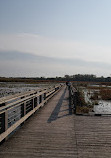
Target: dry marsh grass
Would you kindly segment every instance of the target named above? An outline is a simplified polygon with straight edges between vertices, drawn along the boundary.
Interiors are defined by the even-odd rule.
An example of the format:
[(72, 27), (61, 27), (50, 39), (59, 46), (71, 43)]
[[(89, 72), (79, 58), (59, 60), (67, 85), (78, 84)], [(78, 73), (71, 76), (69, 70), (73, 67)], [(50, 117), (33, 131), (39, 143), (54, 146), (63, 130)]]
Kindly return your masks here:
[(109, 88), (105, 89), (100, 89), (100, 95), (102, 100), (111, 100), (111, 89), (107, 89)]
[(76, 110), (76, 114), (82, 114), (87, 113), (87, 114), (92, 111), (93, 107), (91, 106), (82, 106), (84, 107), (77, 106)]

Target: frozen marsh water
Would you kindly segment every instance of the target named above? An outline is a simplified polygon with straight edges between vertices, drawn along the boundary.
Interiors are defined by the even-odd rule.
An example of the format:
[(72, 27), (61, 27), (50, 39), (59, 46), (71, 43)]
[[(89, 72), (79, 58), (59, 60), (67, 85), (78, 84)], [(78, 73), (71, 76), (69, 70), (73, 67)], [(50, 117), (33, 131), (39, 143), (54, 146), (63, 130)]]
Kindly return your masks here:
[(111, 114), (111, 101), (105, 101), (101, 100), (100, 99), (99, 104), (94, 106), (94, 110), (96, 114)]
[[(109, 100), (110, 101), (106, 100), (105, 100), (99, 99), (101, 100), (97, 100), (98, 104), (99, 105), (94, 105), (94, 108), (93, 109), (95, 114), (111, 114), (111, 101)], [(89, 103), (90, 105), (91, 102), (95, 102), (89, 98), (91, 97), (91, 96), (95, 91), (98, 92), (98, 90), (90, 90), (90, 94), (89, 91), (86, 89), (82, 90), (84, 91), (85, 101)]]
[(47, 88), (45, 87), (50, 86), (50, 84), (33, 84), (19, 83), (15, 83), (11, 82), (13, 83), (4, 82), (0, 82), (0, 98), (5, 96), (12, 95), (14, 94), (28, 91), (35, 90), (43, 88)]

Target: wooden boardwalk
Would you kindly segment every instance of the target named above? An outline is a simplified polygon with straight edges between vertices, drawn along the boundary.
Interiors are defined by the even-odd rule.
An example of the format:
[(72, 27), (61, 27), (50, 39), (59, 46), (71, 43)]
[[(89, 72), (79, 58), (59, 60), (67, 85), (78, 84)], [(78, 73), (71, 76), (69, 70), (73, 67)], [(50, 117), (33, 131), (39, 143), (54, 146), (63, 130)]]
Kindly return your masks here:
[(69, 108), (68, 95), (68, 91), (64, 86), (58, 94), (57, 94), (41, 109), (37, 112), (29, 119), (26, 122), (17, 132), (4, 143), (0, 147), (0, 158), (56, 158), (93, 158), (111, 158), (111, 117), (80, 116), (76, 116), (70, 112)]

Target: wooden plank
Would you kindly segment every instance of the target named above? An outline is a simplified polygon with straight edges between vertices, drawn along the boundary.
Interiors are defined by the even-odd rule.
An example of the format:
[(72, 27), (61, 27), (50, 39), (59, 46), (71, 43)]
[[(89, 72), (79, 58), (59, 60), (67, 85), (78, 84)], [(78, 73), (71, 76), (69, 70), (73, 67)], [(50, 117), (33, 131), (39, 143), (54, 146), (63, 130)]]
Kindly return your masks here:
[(90, 117), (86, 116), (76, 116), (75, 119), (76, 139), (77, 138), (78, 156), (78, 157), (83, 158), (110, 158), (111, 156), (111, 117), (105, 117), (97, 116), (99, 117), (94, 116)]
[(51, 99), (44, 108), (36, 113), (26, 122), (24, 126), (11, 137), (8, 141), (3, 144), (3, 146), (0, 146), (0, 154), (2, 158), (8, 157), (9, 158), (16, 158), (21, 157), (25, 158), (29, 157), (33, 158), (37, 157), (38, 158), (68, 158), (66, 157), (73, 158), (77, 158), (77, 150), (75, 141), (74, 120), (74, 115), (69, 115), (68, 104), (68, 91), (67, 91), (63, 88), (60, 92)]
[(68, 91), (63, 88), (63, 89), (48, 102), (46, 106), (33, 115), (25, 124), (22, 128), (18, 130), (15, 134), (2, 145), (0, 147), (0, 156), (3, 158), (9, 157), (8, 158), (36, 158), (34, 157), (41, 158), (83, 158), (111, 158), (111, 117), (89, 116), (83, 116), (69, 115), (68, 102)]
[[(52, 96), (58, 92), (57, 90), (55, 93), (54, 93), (45, 100), (32, 110), (29, 112), (23, 117), (14, 124), (4, 132), (0, 135), (0, 142), (5, 138), (13, 131), (19, 126), (21, 125), (19, 124), (21, 124), (34, 113), (35, 113), (36, 109), (37, 110), (44, 105), (44, 103), (48, 101)], [(42, 94), (42, 93), (43, 92), (39, 93)], [(6, 122), (7, 124), (7, 121)]]

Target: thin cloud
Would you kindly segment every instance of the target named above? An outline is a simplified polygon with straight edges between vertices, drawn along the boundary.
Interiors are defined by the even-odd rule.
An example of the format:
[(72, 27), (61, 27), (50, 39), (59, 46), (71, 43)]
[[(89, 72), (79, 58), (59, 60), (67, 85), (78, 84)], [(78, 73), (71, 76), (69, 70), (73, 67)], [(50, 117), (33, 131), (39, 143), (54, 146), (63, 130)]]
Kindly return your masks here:
[(57, 58), (34, 55), (34, 54), (18, 52), (14, 52), (10, 51), (12, 52), (0, 52), (0, 75), (3, 76), (9, 76), (7, 77), (16, 76), (14, 77), (23, 76), (30, 77), (30, 76), (34, 77), (39, 76), (46, 76), (50, 77), (55, 76), (63, 76), (66, 74), (71, 74), (69, 75), (80, 73), (92, 74), (96, 74), (99, 76), (110, 74), (110, 70), (111, 64), (110, 64), (103, 62), (95, 62), (87, 61), (80, 59), (69, 59)]
[(0, 37), (0, 51), (15, 51), (33, 54), (42, 56), (51, 57), (71, 59), (76, 59), (76, 58), (88, 61), (104, 62), (103, 61), (110, 63), (111, 53), (111, 47), (109, 46), (99, 46), (92, 44), (79, 42), (77, 41), (68, 41), (62, 40), (52, 39), (38, 35), (23, 33), (19, 34), (5, 34), (7, 35), (1, 34)]

